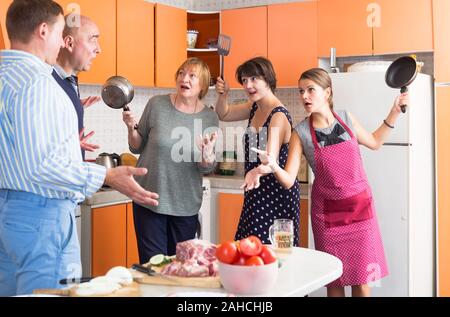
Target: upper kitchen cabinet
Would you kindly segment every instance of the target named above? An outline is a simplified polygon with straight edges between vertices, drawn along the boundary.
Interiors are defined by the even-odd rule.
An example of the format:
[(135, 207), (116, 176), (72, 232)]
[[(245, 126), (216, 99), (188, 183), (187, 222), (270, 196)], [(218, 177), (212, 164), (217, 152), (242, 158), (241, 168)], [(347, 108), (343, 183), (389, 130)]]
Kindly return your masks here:
[(187, 23), (187, 14), (186, 10), (168, 6), (157, 3), (155, 7), (155, 80), (156, 86), (166, 88), (175, 87), (175, 75), (178, 68), (187, 58), (187, 43), (186, 39)]
[(306, 70), (317, 66), (318, 62), (317, 43), (317, 1), (271, 5), (268, 6), (268, 57), (273, 64), (277, 77), (277, 86), (282, 87), (297, 87), (297, 82), (301, 73)]
[(449, 39), (450, 29), (450, 21), (447, 14), (450, 12), (450, 0), (433, 0), (433, 12), (434, 34), (434, 74), (436, 82), (450, 82), (450, 43)]
[(206, 62), (209, 67), (213, 83), (220, 73), (220, 59), (217, 50), (217, 41), (220, 30), (220, 11), (214, 11), (208, 12), (200, 11), (187, 11), (187, 29), (198, 31), (196, 43), (194, 48), (187, 48), (188, 57), (197, 57)]
[(232, 41), (229, 55), (225, 57), (224, 74), (224, 78), (232, 88), (240, 88), (241, 86), (237, 81), (235, 77), (235, 72), (238, 66), (247, 60), (254, 57), (259, 56), (267, 57), (267, 5), (260, 7), (256, 7), (239, 9), (225, 10), (221, 11), (221, 33), (225, 34), (231, 37)]
[[(318, 53), (320, 57), (330, 57), (330, 47), (335, 47), (337, 56), (347, 56), (372, 55), (372, 29), (368, 21), (368, 15), (367, 8), (371, 0), (318, 0)], [(306, 31), (308, 30), (308, 26), (306, 26)]]
[(65, 14), (76, 13), (86, 16), (93, 20), (99, 28), (100, 32), (100, 36), (99, 41), (101, 49), (101, 53), (95, 58), (89, 71), (81, 72), (79, 76), (80, 83), (91, 84), (102, 84), (110, 77), (116, 74), (116, 0), (99, 0), (95, 1), (85, 0), (78, 0), (75, 2), (72, 0), (56, 0), (63, 7)]
[(10, 44), (7, 33), (6, 26), (6, 16), (7, 10), (9, 6), (12, 2), (12, 0), (0, 0), (0, 49), (8, 49), (10, 48)]
[(5, 42), (3, 36), (3, 31), (1, 27), (0, 28), (0, 50), (5, 49), (6, 47)]
[(140, 0), (117, 0), (117, 74), (125, 77), (130, 80), (133, 85), (150, 87), (154, 85), (154, 4)]
[(374, 14), (380, 14), (380, 25), (374, 25), (373, 31), (374, 55), (385, 54), (391, 54), (413, 52), (433, 51), (432, 11), (432, 5), (431, 0), (377, 0), (376, 3), (379, 9), (375, 9)]

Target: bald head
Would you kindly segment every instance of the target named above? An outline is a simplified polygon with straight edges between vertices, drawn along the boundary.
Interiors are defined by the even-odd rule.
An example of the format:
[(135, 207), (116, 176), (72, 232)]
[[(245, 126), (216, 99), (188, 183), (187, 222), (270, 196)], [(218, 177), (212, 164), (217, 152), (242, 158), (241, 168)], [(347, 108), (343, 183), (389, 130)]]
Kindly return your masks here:
[(77, 32), (82, 28), (87, 25), (96, 25), (90, 18), (82, 15), (72, 13), (65, 16), (65, 26), (63, 32), (63, 37), (66, 37), (67, 35), (76, 36)]
[(60, 54), (58, 57), (58, 64), (64, 68), (68, 74), (75, 72), (86, 71), (90, 69), (92, 62), (99, 53), (101, 52), (99, 42), (99, 29), (95, 22), (88, 17), (73, 13), (65, 16), (65, 27), (63, 31), (64, 48), (60, 50)]

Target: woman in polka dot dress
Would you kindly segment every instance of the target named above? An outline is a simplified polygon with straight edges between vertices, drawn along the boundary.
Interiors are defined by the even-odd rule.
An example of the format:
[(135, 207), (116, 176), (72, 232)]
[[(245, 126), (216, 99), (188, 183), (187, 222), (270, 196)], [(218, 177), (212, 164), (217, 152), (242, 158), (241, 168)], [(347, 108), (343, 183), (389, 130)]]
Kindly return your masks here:
[(292, 121), (289, 113), (274, 94), (276, 86), (276, 78), (271, 62), (262, 56), (247, 61), (238, 67), (236, 74), (237, 79), (247, 93), (249, 100), (243, 104), (229, 106), (227, 102), (228, 86), (221, 78), (217, 78), (216, 88), (218, 95), (216, 110), (220, 119), (224, 121), (236, 121), (248, 119), (248, 126), (244, 139), (245, 161), (245, 179), (242, 187), (245, 191), (243, 208), (235, 237), (236, 240), (252, 235), (258, 236), (264, 243), (269, 244), (269, 228), (277, 218), (292, 219), (294, 223), (294, 244), (298, 247), (299, 239), (299, 212), (300, 200), (299, 185), (296, 180), (289, 189), (284, 189), (273, 175), (270, 167), (261, 164), (257, 154), (249, 149), (253, 147), (267, 150), (274, 157), (278, 157), (281, 166), (285, 165), (287, 157), (292, 128)]
[(401, 112), (400, 105), (407, 105), (409, 98), (407, 93), (398, 96), (389, 114), (377, 130), (372, 133), (367, 132), (350, 113), (343, 111), (335, 113), (333, 109), (331, 78), (325, 70), (317, 68), (302, 73), (299, 82), (300, 99), (310, 116), (295, 127), (296, 133), (292, 134), (288, 159), (285, 167), (280, 167), (269, 152), (258, 151), (263, 162), (274, 170), (274, 174), (283, 186), (288, 187), (294, 182), (299, 166), (300, 157), (303, 152), (315, 175), (311, 196), (311, 217), (316, 249), (329, 253), (339, 258), (343, 264), (343, 273), (340, 278), (327, 285), (328, 296), (345, 296), (344, 286), (352, 286), (352, 296), (370, 296), (370, 289), (368, 283), (382, 278), (388, 274), (384, 251), (376, 216), (372, 194), (362, 163), (359, 144), (375, 150), (381, 147)]

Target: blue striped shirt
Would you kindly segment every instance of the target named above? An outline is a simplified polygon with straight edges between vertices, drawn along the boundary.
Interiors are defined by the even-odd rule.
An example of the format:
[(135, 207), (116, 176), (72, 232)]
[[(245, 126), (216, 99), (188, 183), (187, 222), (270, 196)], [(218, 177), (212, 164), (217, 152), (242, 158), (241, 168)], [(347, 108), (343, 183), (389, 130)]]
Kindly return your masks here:
[(0, 54), (0, 189), (8, 189), (34, 193), (48, 198), (65, 199), (80, 202), (91, 196), (102, 186), (107, 171), (104, 167), (96, 164), (83, 162), (81, 156), (76, 112), (69, 98), (52, 76), (52, 67), (33, 55), (23, 51), (11, 50), (2, 50)]

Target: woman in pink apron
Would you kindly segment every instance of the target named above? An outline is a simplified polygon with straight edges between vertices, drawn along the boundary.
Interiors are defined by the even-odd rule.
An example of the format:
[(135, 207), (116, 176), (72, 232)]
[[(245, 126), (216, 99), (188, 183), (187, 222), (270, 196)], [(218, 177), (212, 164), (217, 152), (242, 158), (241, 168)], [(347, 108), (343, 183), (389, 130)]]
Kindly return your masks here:
[(288, 159), (284, 169), (280, 168), (275, 159), (263, 151), (258, 151), (263, 162), (270, 166), (276, 177), (284, 187), (288, 188), (294, 183), (300, 164), (300, 158), (303, 152), (314, 172), (315, 177), (312, 188), (311, 199), (311, 216), (316, 250), (324, 251), (337, 257), (343, 262), (343, 273), (340, 278), (327, 285), (328, 296), (345, 296), (344, 286), (352, 286), (352, 296), (370, 296), (370, 289), (368, 283), (380, 279), (388, 274), (384, 251), (376, 216), (372, 194), (362, 163), (359, 144), (375, 150), (381, 147), (401, 112), (400, 105), (408, 104), (408, 93), (402, 94), (396, 98), (393, 106), (385, 120), (381, 120), (379, 128), (372, 133), (366, 131), (351, 114), (344, 111), (334, 113), (333, 108), (331, 79), (324, 69), (315, 68), (302, 73), (299, 82), (300, 101), (310, 116), (295, 127), (296, 132), (291, 137)]

